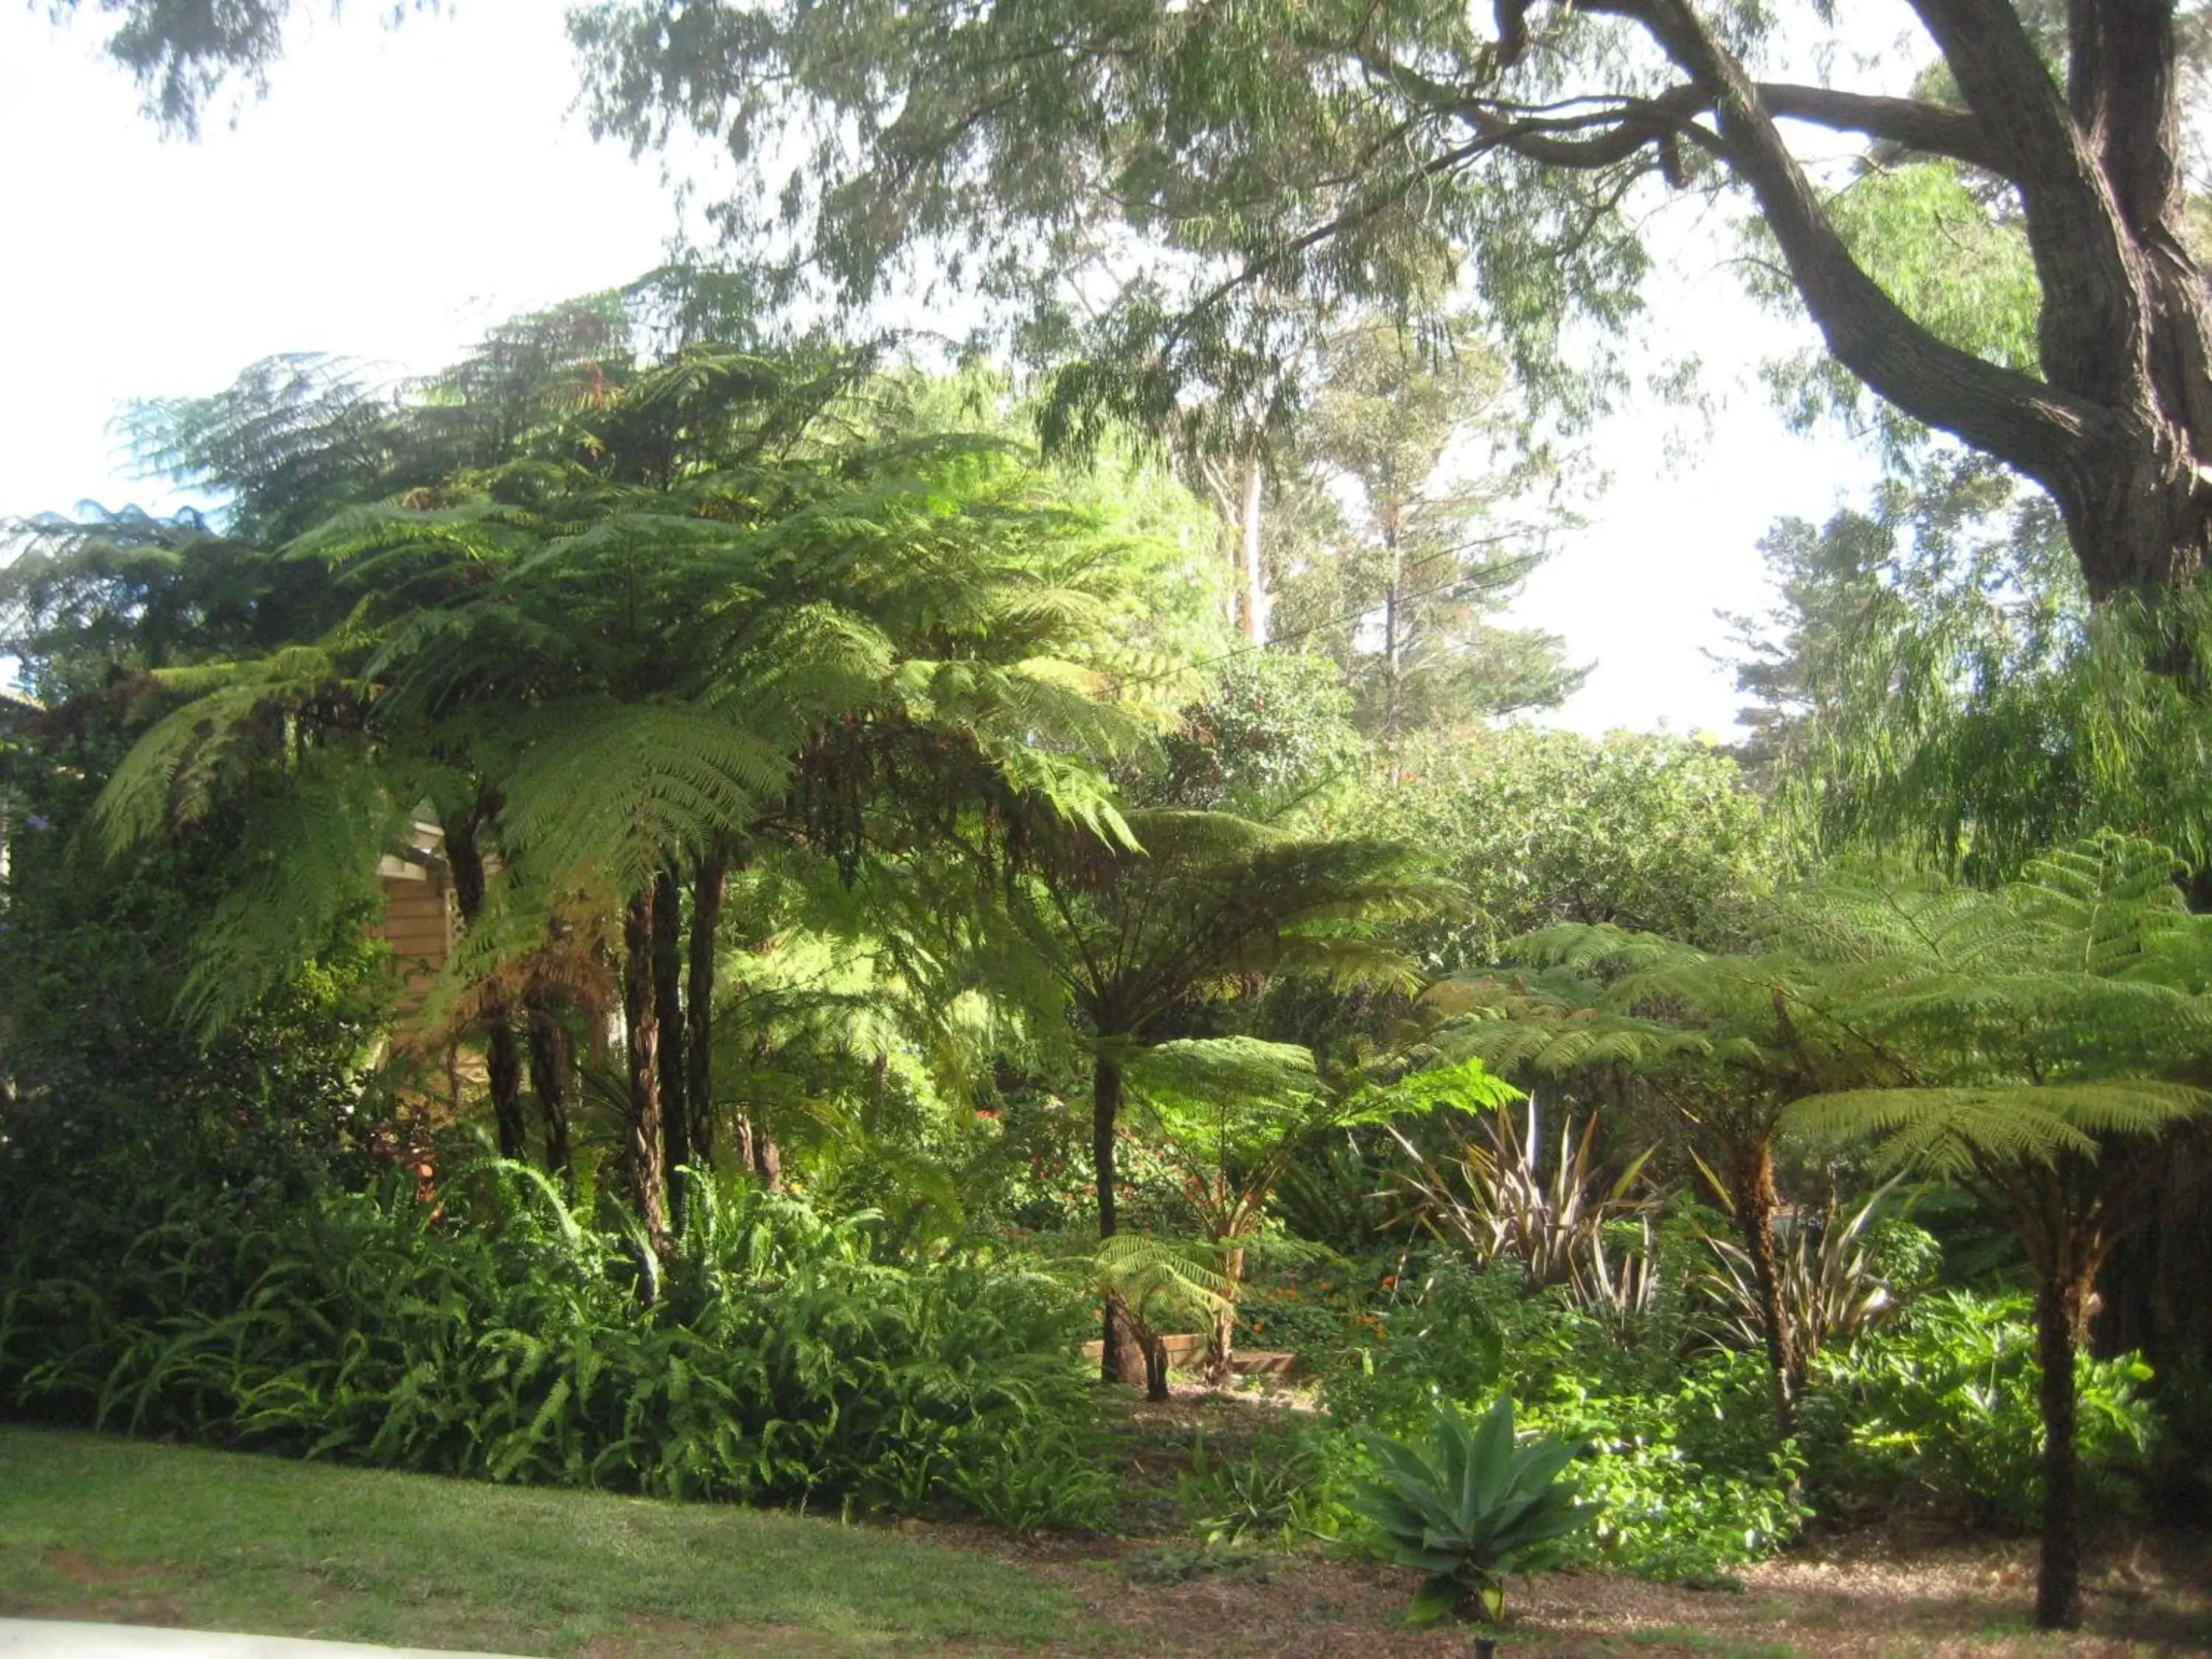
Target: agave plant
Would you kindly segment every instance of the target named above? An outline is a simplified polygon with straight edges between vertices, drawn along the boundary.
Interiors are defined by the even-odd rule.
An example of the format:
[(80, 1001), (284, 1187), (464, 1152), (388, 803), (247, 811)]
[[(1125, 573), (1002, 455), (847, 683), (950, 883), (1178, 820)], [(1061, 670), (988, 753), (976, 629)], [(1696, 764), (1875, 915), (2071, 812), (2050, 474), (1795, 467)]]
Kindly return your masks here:
[(1574, 1489), (1559, 1480), (1577, 1448), (1556, 1437), (1540, 1436), (1516, 1444), (1511, 1396), (1506, 1394), (1473, 1425), (1454, 1405), (1440, 1402), (1432, 1419), (1427, 1450), (1370, 1431), (1365, 1439), (1378, 1468), (1354, 1495), (1352, 1506), (1381, 1529), (1386, 1559), (1428, 1575), (1408, 1611), (1413, 1623), (1434, 1623), (1472, 1603), (1487, 1622), (1498, 1623), (1504, 1611), (1504, 1574), (1536, 1565), (1558, 1541), (1594, 1521), (1601, 1505), (1577, 1502)]

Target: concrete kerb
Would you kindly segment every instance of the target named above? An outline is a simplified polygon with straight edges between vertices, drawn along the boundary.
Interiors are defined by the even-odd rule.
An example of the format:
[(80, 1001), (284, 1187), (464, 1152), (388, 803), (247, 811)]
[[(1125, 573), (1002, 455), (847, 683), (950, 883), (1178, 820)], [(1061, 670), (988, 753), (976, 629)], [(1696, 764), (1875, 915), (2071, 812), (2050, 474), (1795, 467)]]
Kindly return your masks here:
[(479, 1654), (271, 1637), (56, 1620), (0, 1619), (0, 1659), (525, 1659), (524, 1656)]

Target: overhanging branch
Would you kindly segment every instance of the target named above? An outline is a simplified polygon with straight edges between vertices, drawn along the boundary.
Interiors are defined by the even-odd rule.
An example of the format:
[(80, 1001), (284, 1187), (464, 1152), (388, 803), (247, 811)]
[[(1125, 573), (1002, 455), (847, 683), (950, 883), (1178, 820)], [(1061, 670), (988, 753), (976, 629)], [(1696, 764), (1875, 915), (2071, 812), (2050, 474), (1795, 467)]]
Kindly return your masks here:
[(1771, 116), (1803, 121), (1838, 131), (1851, 131), (1895, 143), (1911, 151), (1956, 160), (2001, 176), (2010, 176), (2008, 168), (1979, 119), (1972, 114), (1911, 100), (1868, 95), (1825, 88), (1788, 83), (1760, 82), (1754, 87), (1759, 101)]

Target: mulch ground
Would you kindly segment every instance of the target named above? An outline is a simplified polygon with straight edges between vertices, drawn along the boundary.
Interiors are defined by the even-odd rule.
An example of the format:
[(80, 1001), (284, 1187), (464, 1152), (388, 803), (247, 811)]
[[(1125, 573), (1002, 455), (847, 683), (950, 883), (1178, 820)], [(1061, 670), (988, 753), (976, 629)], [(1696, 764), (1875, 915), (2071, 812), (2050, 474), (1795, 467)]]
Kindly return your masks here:
[[(1741, 1590), (1693, 1590), (1600, 1572), (1553, 1573), (1514, 1583), (1499, 1652), (1509, 1659), (1913, 1659), (1972, 1656), (1978, 1659), (2136, 1659), (2136, 1656), (2212, 1654), (2212, 1548), (2201, 1542), (2139, 1543), (2094, 1567), (2084, 1630), (2064, 1636), (2040, 1636), (2028, 1628), (2035, 1580), (2031, 1543), (1919, 1543), (1900, 1549), (1863, 1538), (1747, 1569)], [(1411, 1631), (1402, 1623), (1412, 1575), (1376, 1565), (1304, 1554), (1282, 1559), (1263, 1578), (1232, 1569), (1174, 1584), (1143, 1582), (1145, 1550), (1130, 1546), (1109, 1556), (1096, 1542), (1025, 1551), (1026, 1565), (1068, 1586), (1097, 1622), (1136, 1653), (1282, 1656), (1285, 1659), (1418, 1659), (1471, 1652), (1466, 1630)], [(1097, 1641), (1076, 1638), (1060, 1652), (1097, 1652)]]
[[(1808, 1540), (1785, 1557), (1741, 1571), (1741, 1589), (1694, 1589), (1601, 1571), (1554, 1572), (1511, 1584), (1503, 1659), (2081, 1659), (2212, 1654), (2212, 1534), (2111, 1540), (2091, 1550), (2083, 1629), (2060, 1636), (2033, 1632), (2034, 1540), (1963, 1537), (1934, 1522), (1910, 1521)], [(1187, 1537), (1010, 1541), (1002, 1534), (949, 1528), (929, 1530), (1012, 1559), (1066, 1586), (1085, 1607), (1090, 1625), (1056, 1651), (1090, 1654), (1106, 1644), (1140, 1654), (1328, 1659), (1420, 1659), (1473, 1651), (1467, 1629), (1409, 1630), (1402, 1617), (1415, 1580), (1409, 1572), (1318, 1553), (1202, 1555)], [(1127, 1405), (1121, 1455), (1135, 1483), (1169, 1490), (1194, 1428), (1224, 1448), (1280, 1417), (1282, 1404), (1190, 1390), (1163, 1406)], [(1187, 1578), (1160, 1583), (1164, 1565)]]

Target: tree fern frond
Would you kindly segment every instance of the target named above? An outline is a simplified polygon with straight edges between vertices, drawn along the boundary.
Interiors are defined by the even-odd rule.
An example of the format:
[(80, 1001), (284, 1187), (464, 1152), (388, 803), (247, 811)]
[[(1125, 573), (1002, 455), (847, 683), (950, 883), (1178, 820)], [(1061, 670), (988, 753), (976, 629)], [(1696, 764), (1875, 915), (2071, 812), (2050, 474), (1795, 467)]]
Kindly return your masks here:
[(681, 704), (580, 698), (544, 706), (530, 715), (531, 735), (518, 745), (522, 759), (503, 780), (507, 798), (502, 829), (511, 850), (550, 878), (577, 872), (604, 872), (624, 893), (639, 890), (670, 854), (705, 845), (731, 824), (748, 822), (761, 799), (781, 790), (790, 769), (787, 757), (739, 726)]
[(1950, 1177), (1973, 1174), (1983, 1162), (2050, 1164), (2064, 1155), (2094, 1161), (2103, 1136), (2153, 1136), (2212, 1107), (2212, 1093), (2184, 1085), (2152, 1079), (2114, 1079), (2095, 1083), (1860, 1091), (1808, 1097), (1792, 1103), (1784, 1114), (1786, 1127), (1811, 1138), (1831, 1140), (1878, 1139), (1881, 1162), (1887, 1168), (1923, 1168)]
[(402, 842), (412, 803), (396, 801), (376, 775), (358, 766), (348, 754), (313, 753), (283, 790), (264, 801), (248, 820), (245, 839), (233, 855), (234, 884), (193, 941), (192, 963), (179, 992), (179, 1011), (195, 1029), (209, 1036), (232, 1021), (333, 942), (337, 928), (349, 917), (368, 918), (382, 901), (376, 872), (380, 856)]

